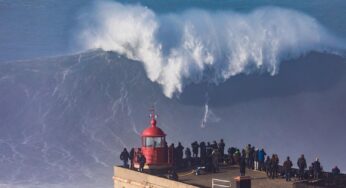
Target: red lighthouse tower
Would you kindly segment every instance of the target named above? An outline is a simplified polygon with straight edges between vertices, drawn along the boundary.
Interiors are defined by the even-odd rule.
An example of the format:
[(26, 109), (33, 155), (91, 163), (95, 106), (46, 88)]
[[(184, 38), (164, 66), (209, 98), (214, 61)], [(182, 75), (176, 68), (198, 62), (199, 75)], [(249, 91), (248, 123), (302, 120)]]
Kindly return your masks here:
[[(141, 140), (142, 144), (141, 148), (136, 151), (136, 153), (138, 152), (142, 152), (146, 159), (146, 163), (144, 167), (146, 169), (163, 169), (170, 168), (172, 165), (173, 153), (172, 148), (168, 148), (167, 145), (166, 139), (166, 135), (157, 125), (156, 115), (155, 114), (153, 109), (152, 112), (150, 116), (150, 123), (149, 127), (144, 130), (143, 131), (141, 135)], [(139, 165), (135, 158), (135, 167), (138, 169)]]

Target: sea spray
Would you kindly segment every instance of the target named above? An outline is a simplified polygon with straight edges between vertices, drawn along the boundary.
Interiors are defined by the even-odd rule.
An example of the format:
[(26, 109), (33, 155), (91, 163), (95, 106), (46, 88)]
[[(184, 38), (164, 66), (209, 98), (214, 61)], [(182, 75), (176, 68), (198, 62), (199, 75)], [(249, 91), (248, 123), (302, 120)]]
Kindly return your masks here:
[(248, 13), (240, 13), (229, 11), (210, 12), (203, 10), (188, 10), (184, 12), (158, 15), (148, 8), (138, 5), (124, 5), (119, 3), (103, 1), (98, 3), (86, 14), (80, 17), (80, 41), (85, 49), (101, 48), (107, 51), (113, 51), (125, 55), (129, 58), (143, 62), (149, 79), (162, 85), (164, 94), (170, 98), (176, 93), (181, 93), (185, 85), (205, 81), (216, 84), (224, 81), (235, 75), (242, 73), (247, 74), (254, 72), (267, 72), (272, 75), (278, 73), (280, 61), (288, 59), (297, 58), (311, 51), (330, 52), (340, 48), (340, 43), (332, 36), (313, 18), (302, 13), (296, 11), (274, 7), (268, 7), (260, 8)]

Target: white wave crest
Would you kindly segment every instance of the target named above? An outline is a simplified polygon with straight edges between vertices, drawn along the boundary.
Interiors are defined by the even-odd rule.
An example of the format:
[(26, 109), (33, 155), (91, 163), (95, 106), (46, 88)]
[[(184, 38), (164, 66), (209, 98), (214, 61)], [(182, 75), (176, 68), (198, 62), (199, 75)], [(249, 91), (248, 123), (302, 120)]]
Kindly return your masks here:
[(164, 94), (170, 98), (176, 93), (180, 93), (185, 85), (192, 82), (197, 83), (203, 80), (210, 82), (219, 83), (235, 75), (242, 73), (247, 74), (256, 71), (269, 73), (273, 75), (277, 73), (280, 61), (285, 59), (298, 57), (310, 51), (325, 51), (339, 48), (340, 46), (335, 38), (329, 35), (327, 31), (313, 18), (296, 11), (272, 7), (261, 8), (249, 13), (238, 13), (229, 11), (217, 12), (210, 12), (202, 10), (190, 10), (180, 13), (158, 15), (148, 8), (138, 5), (125, 5), (114, 2), (99, 2), (81, 18), (82, 28), (80, 38), (85, 49), (96, 48), (101, 48), (108, 51), (114, 51), (125, 55), (129, 58), (143, 62), (149, 79), (162, 85)]

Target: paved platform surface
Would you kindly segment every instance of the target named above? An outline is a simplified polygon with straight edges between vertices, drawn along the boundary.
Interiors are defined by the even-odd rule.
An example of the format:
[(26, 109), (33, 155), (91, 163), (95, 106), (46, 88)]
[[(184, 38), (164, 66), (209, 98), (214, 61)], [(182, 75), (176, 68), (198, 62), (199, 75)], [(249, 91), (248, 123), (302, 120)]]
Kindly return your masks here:
[[(213, 178), (232, 181), (231, 182), (232, 187), (236, 187), (234, 178), (239, 175), (239, 166), (225, 167), (220, 167), (220, 172), (216, 173), (208, 173), (197, 176), (191, 171), (193, 170), (181, 172), (178, 173), (179, 177), (179, 181), (189, 184), (204, 188), (212, 188), (212, 180)], [(293, 182), (286, 182), (285, 179), (280, 178), (278, 179), (270, 179), (266, 176), (265, 172), (255, 171), (246, 169), (246, 176), (251, 176), (252, 180), (252, 188), (293, 188)]]

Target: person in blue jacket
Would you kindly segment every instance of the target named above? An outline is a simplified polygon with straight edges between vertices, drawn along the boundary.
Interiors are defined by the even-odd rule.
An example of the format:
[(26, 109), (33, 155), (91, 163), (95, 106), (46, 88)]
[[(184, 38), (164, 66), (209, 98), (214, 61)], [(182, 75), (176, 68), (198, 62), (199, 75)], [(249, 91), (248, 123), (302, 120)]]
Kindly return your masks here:
[(265, 164), (264, 164), (266, 153), (263, 148), (258, 152), (258, 153), (259, 170), (263, 171), (265, 168)]

